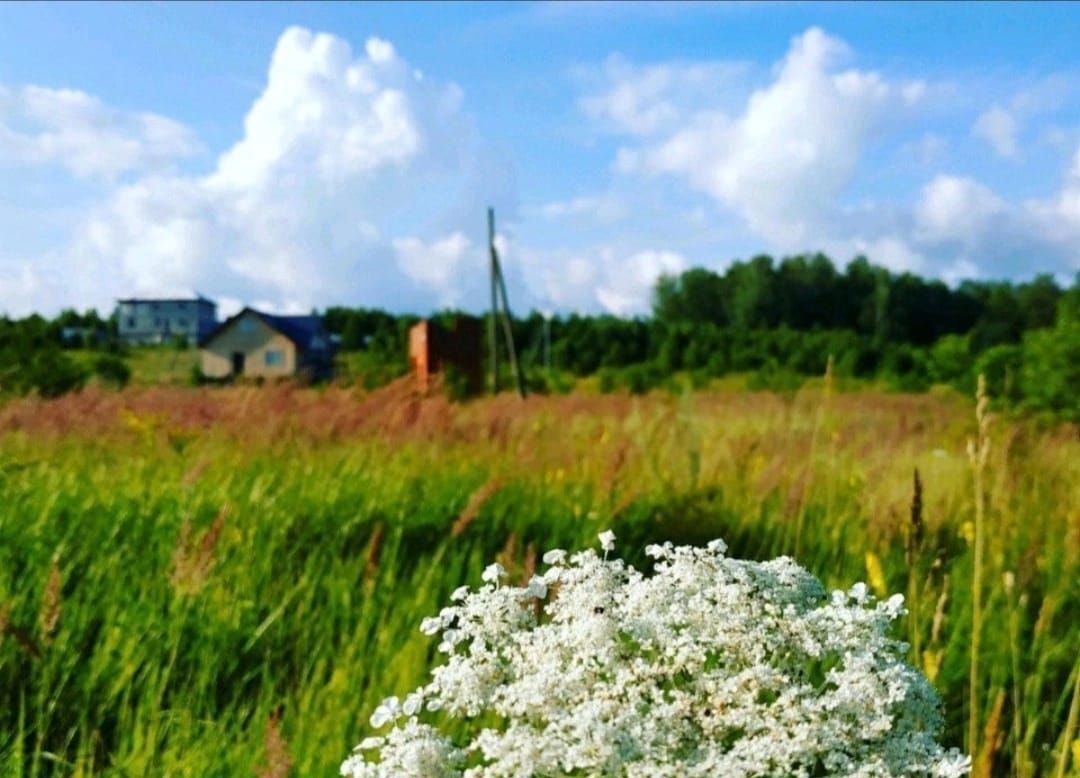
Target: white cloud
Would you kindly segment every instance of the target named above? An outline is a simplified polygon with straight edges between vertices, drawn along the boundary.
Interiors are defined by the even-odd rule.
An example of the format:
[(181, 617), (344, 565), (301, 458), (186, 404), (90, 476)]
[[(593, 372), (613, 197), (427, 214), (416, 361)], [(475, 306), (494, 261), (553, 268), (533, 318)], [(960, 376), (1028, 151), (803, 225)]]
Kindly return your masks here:
[(994, 277), (1080, 269), (1080, 153), (1078, 149), (1059, 189), (1048, 197), (1019, 203), (1007, 201), (985, 185), (968, 177), (938, 175), (925, 186), (913, 210), (912, 237), (922, 252), (940, 257), (938, 274), (947, 280), (978, 275)]
[(947, 266), (941, 274), (941, 278), (948, 284), (954, 286), (965, 280), (971, 280), (978, 279), (981, 275), (980, 271), (977, 265), (970, 260), (961, 258), (956, 260)]
[(552, 220), (577, 217), (582, 217), (603, 223), (612, 223), (624, 219), (628, 214), (628, 209), (625, 203), (619, 198), (611, 194), (590, 196), (579, 196), (568, 200), (554, 201), (544, 205), (540, 210), (541, 214), (545, 219)]
[[(282, 34), (270, 59), (265, 86), (247, 111), (241, 135), (200, 175), (181, 174), (176, 163), (200, 148), (190, 129), (161, 116), (120, 110), (79, 91), (0, 86), (0, 166), (59, 165), (79, 177), (112, 185), (89, 209), (77, 203), (37, 232), (77, 226), (65, 249), (0, 259), (0, 300), (12, 310), (55, 310), (62, 305), (109, 307), (118, 295), (203, 292), (234, 305), (255, 300), (281, 311), (343, 302), (423, 311), (440, 304), (479, 308), (486, 302), (483, 212), (492, 203), (513, 240), (499, 239), (515, 311), (531, 306), (634, 314), (646, 312), (657, 275), (688, 267), (687, 255), (720, 264), (733, 255), (825, 249), (841, 262), (860, 252), (897, 271), (913, 270), (945, 277), (1013, 275), (1080, 265), (1080, 157), (1061, 183), (1043, 197), (1016, 203), (979, 182), (977, 174), (938, 170), (948, 142), (965, 137), (974, 105), (984, 109), (991, 101), (974, 96), (958, 110), (938, 84), (852, 67), (849, 46), (815, 27), (796, 37), (773, 70), (737, 62), (669, 62), (638, 65), (618, 56), (572, 73), (583, 94), (578, 107), (602, 133), (615, 132), (611, 182), (585, 181), (583, 193), (529, 207), (526, 225), (514, 219), (514, 159), (481, 144), (457, 87), (418, 72), (389, 41), (372, 38), (355, 51), (341, 38), (292, 27)], [(1059, 104), (1064, 88), (1052, 85), (1001, 103), (1013, 126), (992, 115), (972, 130), (1005, 153), (1020, 154), (1019, 126), (1039, 136), (1032, 112)], [(1072, 151), (1076, 134), (1062, 130), (1055, 142)], [(906, 137), (890, 138), (912, 117), (916, 126)], [(898, 141), (878, 155), (879, 142)]]
[(1078, 147), (1072, 158), (1070, 166), (1066, 173), (1061, 187), (1054, 197), (1041, 201), (1035, 200), (1027, 202), (1026, 207), (1038, 228), (1048, 238), (1071, 247), (1071, 270), (1080, 269), (1080, 147)]
[[(949, 121), (956, 122), (972, 103), (957, 106), (947, 83), (915, 80), (847, 66), (852, 53), (845, 43), (814, 27), (796, 37), (768, 80), (735, 106), (704, 89), (684, 91), (675, 99), (662, 77), (645, 78), (651, 70), (620, 61), (607, 72), (615, 81), (605, 98), (581, 105), (589, 117), (632, 138), (615, 152), (612, 164), (617, 186), (641, 188), (644, 175), (652, 186), (659, 174), (713, 200), (723, 212), (735, 214), (768, 249), (778, 253), (826, 250), (842, 262), (858, 252), (898, 272), (911, 271), (951, 279), (975, 275), (999, 278), (1080, 265), (1080, 157), (1058, 191), (1042, 199), (1013, 203), (970, 175), (949, 174), (937, 169), (948, 150)], [(1036, 112), (1060, 109), (1068, 93), (1066, 80), (1050, 78), (1020, 89), (1005, 107), (994, 106), (976, 121), (972, 133), (990, 143), (1002, 156), (1020, 156), (1020, 129)], [(912, 160), (931, 170), (929, 179), (908, 198), (895, 189), (882, 197), (878, 190), (891, 171), (882, 168), (882, 159), (903, 165), (890, 173), (896, 181), (910, 181)], [(896, 141), (891, 154), (874, 154), (879, 143)], [(918, 128), (915, 136), (895, 138), (910, 122)], [(665, 73), (662, 64), (653, 66), (655, 73)]]
[(606, 124), (615, 131), (645, 136), (675, 128), (688, 111), (705, 102), (716, 102), (732, 92), (741, 93), (749, 66), (735, 62), (674, 62), (641, 66), (629, 62), (618, 54), (607, 58), (600, 72), (578, 71), (579, 78), (593, 91), (579, 100), (579, 105), (587, 115)]
[(626, 253), (609, 246), (596, 246), (577, 251), (569, 250), (538, 251), (510, 246), (508, 253), (516, 272), (520, 274), (532, 296), (557, 308), (591, 312), (598, 308), (621, 317), (646, 313), (650, 310), (652, 292), (656, 281), (662, 274), (676, 274), (688, 268), (689, 264), (682, 255), (674, 251), (649, 249)]
[(43, 281), (28, 263), (0, 262), (0, 315), (25, 316), (35, 311), (34, 301), (40, 299), (43, 289)]
[(485, 274), (482, 253), (474, 250), (471, 242), (466, 235), (459, 231), (434, 241), (426, 242), (414, 237), (394, 239), (393, 243), (398, 265), (408, 277), (435, 290), (440, 295), (439, 304), (448, 306), (460, 302), (463, 287), (470, 275), (474, 277)]
[(653, 142), (636, 149), (623, 149), (615, 162), (621, 172), (672, 173), (737, 213), (769, 244), (783, 250), (800, 250), (817, 237), (836, 200), (855, 176), (860, 156), (878, 128), (908, 103), (917, 100), (923, 90), (910, 84), (894, 86), (875, 72), (836, 69), (838, 64), (850, 55), (846, 44), (814, 27), (794, 39), (771, 84), (754, 92), (738, 117), (711, 108), (684, 117), (679, 130), (660, 134)]
[(655, 283), (660, 276), (666, 274), (675, 275), (687, 269), (688, 263), (680, 254), (669, 251), (648, 250), (636, 253), (620, 262), (605, 262), (606, 278), (596, 289), (597, 298), (607, 311), (622, 316), (647, 312)]
[(264, 302), (277, 310), (309, 310), (312, 306), (340, 302), (422, 309), (459, 298), (463, 288), (459, 272), (471, 245), (459, 225), (461, 213), (475, 216), (480, 228), (484, 203), (506, 190), (483, 163), (469, 116), (464, 113), (460, 88), (420, 78), (387, 41), (371, 38), (358, 57), (342, 39), (294, 27), (281, 34), (272, 56), (265, 86), (245, 117), (243, 136), (221, 154), (212, 170), (202, 177), (164, 172), (121, 185), (81, 223), (66, 251), (35, 260), (35, 267), (50, 267), (75, 277), (59, 300), (43, 287), (36, 305), (46, 309), (73, 302), (108, 309), (119, 294), (184, 294), (195, 288), (215, 296)]
[(112, 180), (123, 174), (165, 169), (179, 159), (195, 154), (200, 147), (192, 132), (182, 124), (156, 114), (127, 112), (108, 106), (98, 99), (81, 91), (37, 86), (7, 87), (0, 85), (0, 165), (60, 164), (78, 177)]
[(974, 245), (992, 222), (997, 217), (1005, 210), (1005, 203), (988, 188), (969, 178), (946, 175), (938, 175), (924, 187), (914, 210), (916, 227), (916, 232), (921, 239), (930, 242), (956, 241), (969, 246)]
[(396, 54), (395, 49), (391, 43), (377, 37), (373, 37), (368, 39), (365, 46), (365, 50), (370, 60), (379, 65), (391, 62), (395, 58)]
[(972, 135), (984, 140), (1001, 156), (1005, 158), (1014, 158), (1018, 155), (1017, 136), (1019, 129), (1019, 123), (1011, 113), (1003, 108), (995, 105), (977, 118), (972, 128)]
[(888, 235), (871, 240), (857, 239), (851, 241), (851, 248), (841, 254), (863, 255), (869, 258), (876, 264), (883, 266), (895, 273), (913, 272), (920, 273), (926, 270), (926, 258), (906, 242), (903, 238), (893, 235)]

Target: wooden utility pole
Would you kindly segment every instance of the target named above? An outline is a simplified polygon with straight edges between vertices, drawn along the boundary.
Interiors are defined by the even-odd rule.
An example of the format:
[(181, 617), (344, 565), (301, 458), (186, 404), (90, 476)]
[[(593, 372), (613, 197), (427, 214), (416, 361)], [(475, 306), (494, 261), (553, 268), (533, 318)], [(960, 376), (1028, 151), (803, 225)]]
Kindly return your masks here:
[(494, 210), (488, 207), (488, 224), (490, 259), (490, 287), (491, 307), (489, 325), (490, 358), (491, 374), (491, 388), (492, 394), (497, 394), (499, 389), (498, 351), (497, 330), (496, 320), (498, 315), (497, 280), (499, 273), (499, 266), (495, 243)]
[(491, 292), (492, 304), (489, 331), (491, 346), (492, 382), (493, 393), (498, 393), (498, 341), (496, 329), (496, 320), (500, 315), (498, 299), (501, 293), (502, 305), (502, 327), (518, 395), (524, 398), (526, 394), (523, 377), (517, 357), (512, 327), (512, 319), (505, 282), (501, 269), (495, 244), (494, 211), (489, 207), (488, 211), (489, 245), (491, 261)]

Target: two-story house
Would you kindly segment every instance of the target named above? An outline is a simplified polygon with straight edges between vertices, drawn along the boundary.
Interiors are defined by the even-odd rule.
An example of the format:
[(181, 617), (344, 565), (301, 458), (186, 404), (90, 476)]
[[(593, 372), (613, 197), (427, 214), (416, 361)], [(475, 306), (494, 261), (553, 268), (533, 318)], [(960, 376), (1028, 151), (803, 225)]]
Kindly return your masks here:
[(116, 311), (118, 336), (122, 342), (134, 345), (167, 343), (181, 337), (190, 345), (195, 345), (217, 326), (216, 303), (201, 296), (188, 299), (119, 299)]

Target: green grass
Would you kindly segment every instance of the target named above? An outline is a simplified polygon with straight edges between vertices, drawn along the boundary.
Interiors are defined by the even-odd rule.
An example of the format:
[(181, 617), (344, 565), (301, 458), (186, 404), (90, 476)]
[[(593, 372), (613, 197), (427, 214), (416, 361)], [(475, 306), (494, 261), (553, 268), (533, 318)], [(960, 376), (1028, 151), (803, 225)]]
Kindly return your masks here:
[[(831, 587), (867, 579), (867, 551), (880, 561), (885, 589), (905, 592), (916, 577), (920, 610), (900, 633), (917, 634), (924, 653), (911, 659), (931, 671), (947, 705), (948, 741), (962, 746), (966, 729), (971, 633), (971, 476), (963, 445), (973, 426), (970, 404), (953, 398), (839, 394), (826, 404), (812, 390), (789, 398), (743, 394), (535, 399), (523, 405), (508, 397), (453, 407), (434, 399), (388, 421), (347, 415), (359, 402), (346, 393), (280, 390), (177, 391), (175, 408), (148, 410), (139, 392), (75, 397), (34, 405), (37, 421), (9, 423), (0, 407), (0, 610), (9, 624), (0, 641), (0, 775), (251, 775), (265, 758), (267, 720), (281, 706), (281, 729), (297, 775), (335, 774), (340, 761), (367, 732), (366, 718), (382, 698), (421, 683), (434, 657), (432, 641), (416, 630), (421, 618), (438, 610), (458, 584), (478, 582), (481, 569), (496, 555), (519, 577), (546, 548), (587, 546), (603, 528), (615, 528), (620, 553), (641, 562), (644, 543), (662, 538), (691, 543), (724, 536), (734, 555), (761, 558), (793, 552), (801, 516), (800, 560)], [(1080, 636), (1080, 450), (1075, 429), (998, 420), (988, 467), (980, 719), (990, 730), (994, 775), (1051, 775), (1062, 754)], [(913, 467), (923, 478), (926, 535), (911, 568), (904, 559)], [(219, 409), (221, 421), (209, 428), (186, 415), (193, 398)], [(50, 633), (49, 579), (59, 572), (57, 625)]]

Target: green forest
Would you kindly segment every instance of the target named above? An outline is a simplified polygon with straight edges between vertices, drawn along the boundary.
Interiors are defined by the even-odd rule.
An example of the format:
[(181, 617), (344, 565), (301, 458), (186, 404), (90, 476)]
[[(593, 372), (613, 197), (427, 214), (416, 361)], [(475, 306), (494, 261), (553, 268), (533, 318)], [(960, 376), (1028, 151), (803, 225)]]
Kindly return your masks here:
[[(842, 269), (826, 256), (819, 254), (774, 259), (766, 255), (732, 263), (723, 273), (697, 267), (656, 282), (651, 315), (633, 318), (571, 314), (545, 319), (538, 311), (513, 320), (513, 330), (532, 391), (563, 391), (581, 377), (596, 376), (599, 389), (644, 392), (668, 384), (674, 376), (688, 377), (695, 386), (729, 374), (747, 374), (751, 388), (794, 389), (808, 376), (823, 375), (830, 360), (836, 377), (871, 380), (901, 391), (921, 391), (937, 384), (972, 391), (977, 374), (985, 374), (991, 395), (1019, 407), (1080, 419), (1080, 273), (1066, 289), (1046, 273), (1021, 282), (968, 280), (954, 287), (910, 273), (894, 273), (859, 256)], [(21, 319), (0, 318), (0, 392), (55, 395), (80, 387), (93, 374), (121, 386), (128, 378), (124, 349), (115, 342), (115, 322), (96, 313), (68, 310), (51, 320), (36, 315)], [(359, 365), (365, 386), (374, 387), (407, 371), (406, 331), (420, 317), (376, 309), (337, 306), (324, 311), (326, 328), (337, 337), (339, 351)], [(72, 360), (64, 351), (76, 348), (100, 352), (93, 360)], [(471, 314), (441, 310), (435, 320)]]

